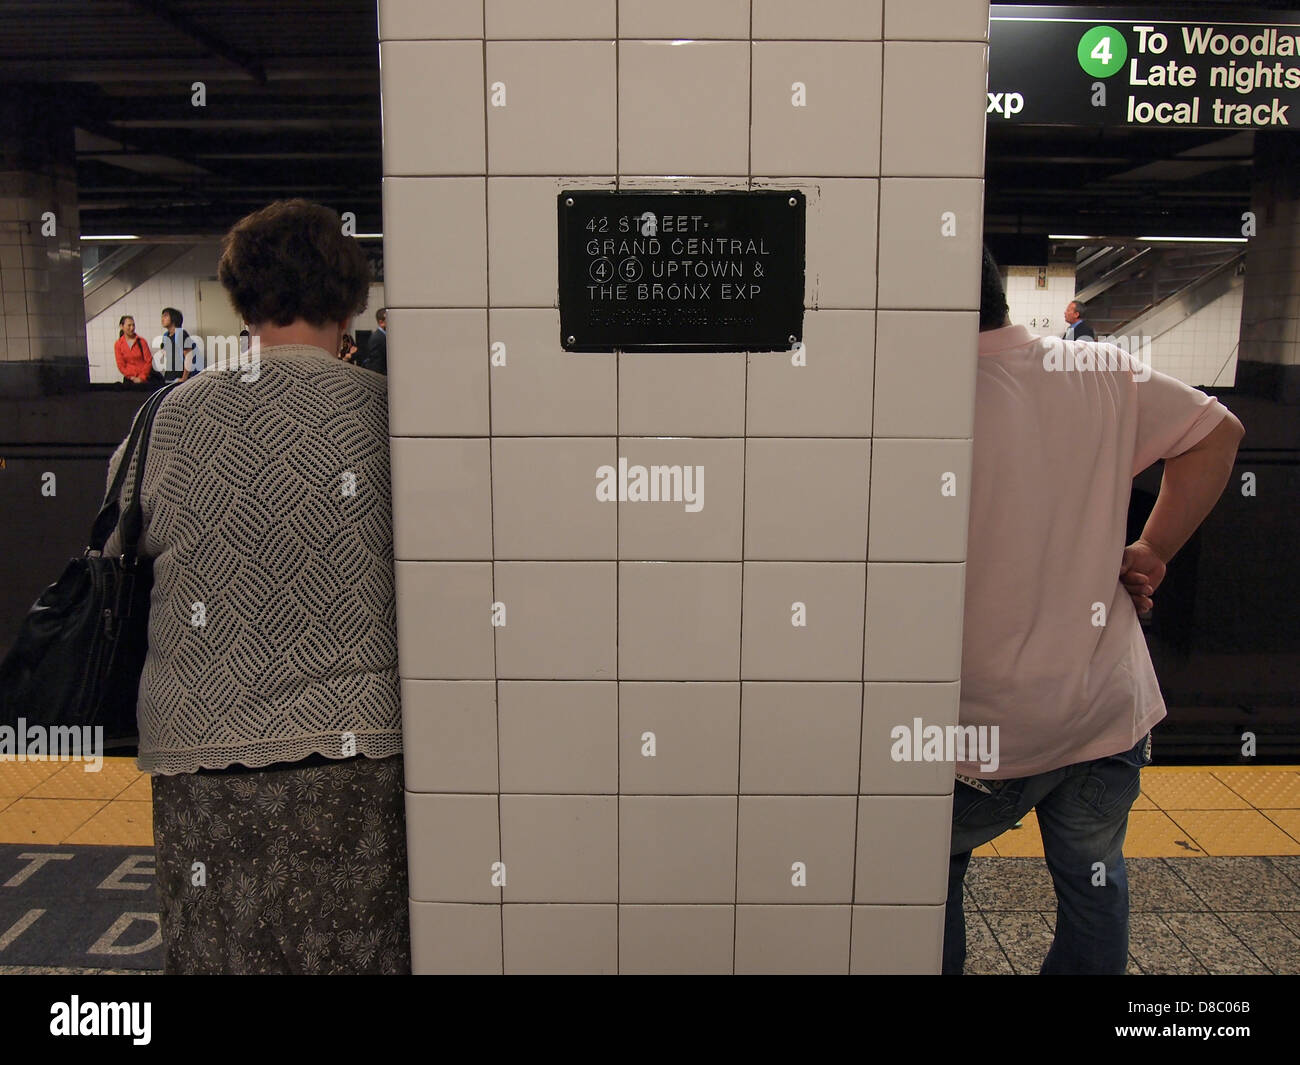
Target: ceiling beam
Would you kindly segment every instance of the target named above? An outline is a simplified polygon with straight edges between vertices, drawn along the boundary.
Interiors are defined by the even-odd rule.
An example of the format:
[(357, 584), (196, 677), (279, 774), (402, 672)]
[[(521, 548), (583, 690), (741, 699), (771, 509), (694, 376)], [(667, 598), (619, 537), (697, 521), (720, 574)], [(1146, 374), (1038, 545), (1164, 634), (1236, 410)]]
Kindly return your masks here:
[(245, 72), (252, 79), (264, 85), (267, 80), (266, 71), (259, 61), (203, 27), (187, 15), (172, 8), (166, 0), (131, 0), (134, 4), (184, 34), (207, 51)]

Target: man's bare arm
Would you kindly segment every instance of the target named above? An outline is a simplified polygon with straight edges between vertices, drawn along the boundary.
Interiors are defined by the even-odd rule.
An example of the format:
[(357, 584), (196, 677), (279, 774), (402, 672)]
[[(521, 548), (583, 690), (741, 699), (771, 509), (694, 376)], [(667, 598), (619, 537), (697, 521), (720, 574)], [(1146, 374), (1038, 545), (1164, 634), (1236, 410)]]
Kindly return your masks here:
[(1239, 444), (1244, 435), (1244, 427), (1232, 413), (1228, 412), (1215, 429), (1188, 451), (1166, 460), (1159, 494), (1140, 539), (1151, 547), (1166, 564), (1186, 542), (1208, 514), (1220, 497), (1231, 474)]
[(1140, 538), (1125, 549), (1120, 577), (1140, 612), (1151, 609), (1151, 596), (1165, 576), (1165, 566), (1190, 537), (1219, 499), (1231, 474), (1239, 444), (1244, 435), (1244, 426), (1229, 411), (1215, 429), (1189, 450), (1166, 460), (1159, 494)]

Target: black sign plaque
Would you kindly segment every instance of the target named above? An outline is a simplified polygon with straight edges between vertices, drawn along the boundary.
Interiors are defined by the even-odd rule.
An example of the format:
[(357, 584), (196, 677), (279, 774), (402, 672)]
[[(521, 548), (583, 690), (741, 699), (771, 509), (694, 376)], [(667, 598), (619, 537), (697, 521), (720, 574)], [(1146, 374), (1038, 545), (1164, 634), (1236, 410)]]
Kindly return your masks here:
[(798, 190), (644, 192), (573, 190), (558, 195), (559, 304), (562, 348), (574, 352), (788, 351), (802, 340), (805, 266), (805, 196)]

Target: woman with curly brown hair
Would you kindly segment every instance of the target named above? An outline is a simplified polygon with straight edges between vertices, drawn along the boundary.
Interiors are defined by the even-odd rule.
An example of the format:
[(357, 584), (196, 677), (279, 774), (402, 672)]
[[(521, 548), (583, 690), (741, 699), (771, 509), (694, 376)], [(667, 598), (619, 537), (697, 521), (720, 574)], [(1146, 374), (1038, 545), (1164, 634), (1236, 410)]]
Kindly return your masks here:
[(240, 221), (226, 237), (218, 275), (252, 334), (256, 374), (246, 366), (196, 375), (164, 398), (152, 429), (141, 496), (145, 523), (140, 552), (154, 561), (148, 650), (138, 696), (139, 766), (152, 773), (157, 872), (167, 972), (409, 972), (409, 930), (385, 379), (336, 358), (351, 319), (365, 304), (371, 274), (365, 256), (332, 210), (300, 200), (275, 202)]

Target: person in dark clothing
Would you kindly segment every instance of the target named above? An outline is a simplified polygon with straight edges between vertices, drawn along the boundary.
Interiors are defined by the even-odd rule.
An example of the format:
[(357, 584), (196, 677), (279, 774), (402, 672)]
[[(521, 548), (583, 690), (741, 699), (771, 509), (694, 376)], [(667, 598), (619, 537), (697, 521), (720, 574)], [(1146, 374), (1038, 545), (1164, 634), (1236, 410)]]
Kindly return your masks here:
[(201, 367), (197, 366), (195, 358), (196, 345), (190, 335), (183, 328), (183, 313), (176, 308), (166, 307), (161, 313), (161, 324), (164, 332), (159, 339), (160, 345), (159, 351), (164, 367), (162, 372), (164, 379), (185, 381)]
[(1082, 303), (1073, 299), (1067, 306), (1064, 317), (1068, 327), (1062, 339), (1073, 340), (1095, 340), (1096, 336), (1092, 326), (1082, 318), (1086, 309)]
[(365, 356), (356, 360), (357, 365), (381, 374), (387, 374), (386, 325), (386, 308), (380, 308), (376, 313), (377, 328), (370, 336)]

